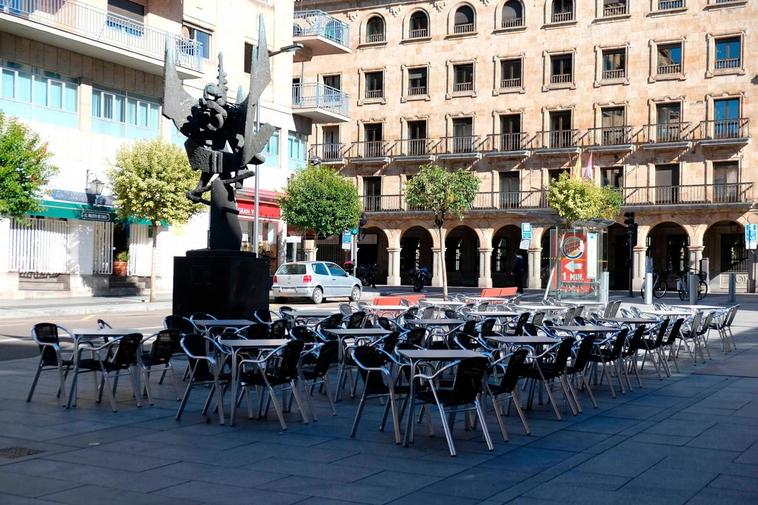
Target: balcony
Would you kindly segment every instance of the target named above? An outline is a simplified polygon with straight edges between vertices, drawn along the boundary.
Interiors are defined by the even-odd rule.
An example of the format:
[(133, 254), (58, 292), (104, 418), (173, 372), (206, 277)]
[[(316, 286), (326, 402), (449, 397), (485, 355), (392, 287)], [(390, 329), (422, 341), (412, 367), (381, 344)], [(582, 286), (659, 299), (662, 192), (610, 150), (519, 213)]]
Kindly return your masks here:
[(525, 209), (542, 209), (547, 208), (547, 191), (543, 189), (535, 189), (535, 190), (500, 192), (485, 192), (477, 193), (473, 205), (472, 210), (502, 210)]
[(574, 21), (574, 14), (573, 10), (568, 12), (553, 12), (551, 18), (551, 23), (564, 23)]
[(475, 23), (466, 23), (464, 24), (458, 24), (454, 25), (453, 30), (453, 34), (462, 34), (471, 33), (475, 32)]
[(399, 161), (432, 161), (434, 158), (440, 143), (440, 142), (432, 139), (422, 138), (416, 138), (412, 139), (402, 139), (397, 142), (395, 153), (395, 159)]
[(500, 90), (520, 89), (522, 85), (522, 79), (519, 77), (515, 78), (503, 79), (500, 82)]
[(687, 131), (690, 127), (690, 123), (680, 123), (672, 122), (668, 123), (649, 124), (644, 126), (645, 137), (646, 143), (642, 147), (646, 149), (685, 148), (689, 148), (691, 144), (691, 132)]
[(425, 38), (429, 36), (429, 29), (427, 28), (420, 28), (418, 29), (413, 29), (409, 30), (409, 33), (408, 38), (410, 39), (414, 39)]
[(657, 75), (662, 76), (681, 74), (682, 72), (682, 67), (681, 63), (673, 63), (671, 64), (659, 64), (657, 67)]
[(501, 28), (506, 29), (522, 27), (524, 24), (523, 18), (508, 18), (504, 17), (501, 22)]
[(624, 68), (618, 68), (620, 69), (603, 70), (602, 75), (602, 80), (605, 81), (624, 79), (626, 77), (626, 73)]
[(563, 74), (551, 74), (550, 79), (550, 84), (568, 84), (573, 82), (573, 73), (565, 73)]
[(337, 165), (346, 163), (344, 154), (346, 147), (343, 143), (325, 143), (323, 144), (314, 144), (310, 146), (308, 156), (309, 160), (316, 158), (323, 164)]
[(686, 7), (685, 0), (657, 0), (657, 11), (667, 11), (683, 9)]
[(460, 135), (462, 136), (441, 137), (441, 150), (437, 157), (443, 159), (477, 159), (481, 158), (480, 148), (482, 143), (479, 136), (473, 135)]
[(716, 59), (714, 63), (714, 70), (720, 70), (737, 69), (741, 68), (741, 58), (725, 58), (723, 59)]
[(384, 98), (384, 94), (383, 89), (367, 89), (365, 92), (365, 98), (368, 99), (380, 99)]
[(350, 26), (320, 10), (306, 10), (294, 12), (293, 29), (293, 42), (302, 43), (305, 49), (294, 54), (294, 62), (308, 61), (314, 56), (333, 54), (344, 54), (350, 52)]
[(753, 182), (743, 183), (707, 184), (663, 186), (627, 187), (622, 188), (623, 205), (632, 207), (637, 206), (686, 205), (739, 205), (750, 206), (753, 202)]
[(699, 134), (699, 144), (706, 146), (719, 146), (744, 145), (749, 142), (749, 118), (738, 118), (736, 119), (714, 120), (701, 121), (700, 125)]
[(294, 113), (308, 118), (317, 123), (327, 123), (346, 122), (349, 118), (348, 95), (342, 91), (320, 83), (304, 83), (292, 85), (292, 107)]
[(372, 44), (375, 43), (382, 43), (386, 41), (386, 37), (384, 32), (380, 32), (382, 33), (377, 33), (367, 34), (366, 37), (366, 43)]
[(162, 75), (166, 47), (174, 48), (178, 74), (182, 78), (196, 78), (202, 76), (202, 64), (200, 46), (198, 42), (174, 33), (166, 32), (92, 6), (72, 0), (0, 0), (0, 30), (124, 66), (157, 75)]
[(603, 5), (603, 18), (611, 17), (620, 16), (627, 14), (627, 7), (626, 2), (622, 2), (618, 3), (611, 3)]
[(557, 130), (544, 131), (538, 132), (537, 136), (539, 147), (536, 151), (537, 154), (557, 154), (578, 152), (583, 136), (579, 130), (575, 129), (555, 129)]
[(394, 143), (381, 140), (373, 141), (365, 141), (353, 142), (349, 151), (346, 155), (353, 163), (374, 164), (381, 164), (389, 162), (393, 151)]
[(510, 158), (527, 157), (531, 146), (527, 134), (522, 132), (511, 133), (493, 134), (487, 136), (487, 142), (485, 148), (485, 157), (496, 158)]
[(427, 86), (412, 86), (408, 88), (408, 95), (411, 96), (423, 96), (428, 94), (428, 91)]
[(630, 151), (633, 149), (632, 126), (611, 126), (607, 127), (591, 128), (588, 133), (589, 150), (596, 152), (613, 152)]
[(472, 82), (457, 82), (453, 84), (453, 92), (457, 93), (460, 92), (468, 92), (473, 91), (474, 87), (474, 83)]

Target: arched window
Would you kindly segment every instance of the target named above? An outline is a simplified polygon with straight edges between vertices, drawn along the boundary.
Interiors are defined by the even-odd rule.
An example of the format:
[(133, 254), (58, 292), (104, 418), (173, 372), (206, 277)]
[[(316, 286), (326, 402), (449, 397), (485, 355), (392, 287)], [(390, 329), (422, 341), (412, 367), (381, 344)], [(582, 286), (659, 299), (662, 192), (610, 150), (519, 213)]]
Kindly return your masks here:
[(385, 24), (383, 19), (379, 16), (372, 16), (368, 21), (366, 25), (366, 43), (385, 42)]
[(551, 21), (554, 23), (565, 22), (574, 20), (574, 5), (573, 0), (553, 0), (552, 5), (552, 14)]
[(457, 34), (462, 33), (475, 32), (475, 14), (473, 9), (467, 5), (463, 5), (456, 10), (454, 17), (453, 33)]
[(429, 20), (427, 14), (423, 11), (416, 11), (410, 16), (408, 38), (421, 38), (429, 36)]
[(519, 0), (508, 0), (504, 5), (502, 9), (502, 17), (501, 28), (507, 28), (518, 27), (524, 25), (523, 10), (523, 6)]

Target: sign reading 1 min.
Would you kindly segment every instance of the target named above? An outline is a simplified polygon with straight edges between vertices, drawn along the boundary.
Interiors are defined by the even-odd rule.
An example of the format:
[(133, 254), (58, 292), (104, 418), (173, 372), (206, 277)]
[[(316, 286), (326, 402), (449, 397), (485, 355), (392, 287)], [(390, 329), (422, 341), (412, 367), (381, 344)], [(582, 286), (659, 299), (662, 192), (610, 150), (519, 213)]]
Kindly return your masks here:
[(580, 233), (566, 234), (561, 245), (561, 265), (560, 273), (562, 282), (577, 283), (583, 283), (587, 281), (587, 274), (585, 253), (586, 247), (585, 235)]

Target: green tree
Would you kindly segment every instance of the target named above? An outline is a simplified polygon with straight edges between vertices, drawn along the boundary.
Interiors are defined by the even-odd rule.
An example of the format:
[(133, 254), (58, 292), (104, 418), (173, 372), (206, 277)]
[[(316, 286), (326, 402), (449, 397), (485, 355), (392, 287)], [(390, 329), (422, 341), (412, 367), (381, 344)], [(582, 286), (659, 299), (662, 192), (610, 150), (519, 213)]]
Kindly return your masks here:
[(434, 214), (441, 250), (441, 266), (443, 290), (443, 296), (446, 300), (448, 295), (447, 277), (445, 261), (445, 245), (442, 235), (442, 228), (446, 219), (454, 218), (459, 220), (463, 219), (465, 214), (472, 206), (479, 188), (480, 181), (476, 175), (463, 169), (451, 172), (437, 165), (422, 165), (418, 174), (411, 178), (406, 187), (405, 193), (407, 202), (409, 206), (430, 211)]
[(571, 178), (569, 174), (563, 173), (557, 181), (553, 181), (548, 190), (548, 204), (565, 222), (568, 227), (576, 221), (599, 218), (615, 220), (620, 211), (622, 200), (621, 194), (615, 189), (610, 187), (598, 187), (591, 181), (585, 179)]
[(154, 301), (156, 289), (157, 241), (162, 221), (172, 224), (184, 224), (203, 207), (199, 204), (195, 204), (186, 197), (187, 192), (195, 187), (198, 175), (191, 169), (185, 153), (179, 146), (166, 143), (159, 139), (155, 139), (124, 146), (117, 152), (115, 164), (108, 172), (118, 213), (121, 218), (135, 218), (150, 221), (153, 231), (151, 269), (151, 280), (150, 301)]
[(47, 144), (41, 142), (37, 134), (25, 125), (13, 118), (9, 118), (0, 111), (0, 217), (19, 217), (29, 212), (39, 211), (41, 207), (39, 201), (42, 195), (42, 189), (49, 181), (51, 177), (57, 173), (58, 169), (48, 162), (52, 155), (47, 149)]
[(308, 232), (329, 236), (341, 233), (345, 230), (354, 228), (358, 225), (362, 209), (356, 186), (327, 166), (311, 165), (298, 171), (292, 176), (284, 193), (279, 199), (283, 217), (287, 223)]

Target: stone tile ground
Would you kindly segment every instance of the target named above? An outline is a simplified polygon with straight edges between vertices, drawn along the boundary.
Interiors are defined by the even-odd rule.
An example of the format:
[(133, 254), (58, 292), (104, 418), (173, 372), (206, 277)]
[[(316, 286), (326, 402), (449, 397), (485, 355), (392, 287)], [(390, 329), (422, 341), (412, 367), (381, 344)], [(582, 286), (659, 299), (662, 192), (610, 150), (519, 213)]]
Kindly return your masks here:
[(437, 422), (437, 437), (427, 437), (425, 424), (419, 425), (415, 444), (408, 449), (393, 444), (391, 433), (377, 431), (382, 405), (367, 406), (357, 438), (348, 437), (356, 402), (348, 399), (338, 405), (338, 416), (332, 417), (324, 400), (318, 396), (314, 402), (319, 421), (303, 426), (295, 412), (288, 415), (289, 430), (282, 433), (272, 414), (267, 421), (240, 419), (234, 429), (200, 419), (201, 395), (196, 393), (180, 423), (174, 420), (176, 406), (171, 386), (156, 387), (158, 399), (155, 406), (136, 409), (122, 383), (118, 414), (92, 401), (93, 382), (82, 376), (79, 407), (68, 411), (56, 405), (53, 374), (43, 377), (33, 403), (24, 402), (35, 364), (34, 359), (0, 362), (0, 448), (21, 447), (42, 450), (39, 454), (16, 459), (0, 458), (0, 505), (84, 504), (105, 503), (116, 505), (271, 504), (501, 504), (758, 504), (758, 336), (754, 329), (758, 311), (744, 310), (735, 324), (739, 350), (724, 356), (712, 342), (712, 359), (705, 365), (681, 361), (681, 373), (662, 381), (645, 371), (643, 387), (614, 400), (602, 386), (595, 389), (601, 406), (595, 410), (584, 398), (584, 413), (557, 423), (547, 408), (539, 407), (528, 413), (534, 434), (525, 437), (515, 416), (507, 419), (511, 442), (501, 441), (493, 415), (487, 415), (496, 450), (488, 452), (478, 431), (454, 430), (459, 456), (450, 458)]

